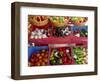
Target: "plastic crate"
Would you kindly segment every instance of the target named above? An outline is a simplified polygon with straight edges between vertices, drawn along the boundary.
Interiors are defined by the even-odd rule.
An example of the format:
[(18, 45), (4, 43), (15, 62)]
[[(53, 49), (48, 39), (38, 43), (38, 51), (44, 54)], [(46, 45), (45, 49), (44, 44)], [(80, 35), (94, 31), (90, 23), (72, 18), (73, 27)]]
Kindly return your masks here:
[(32, 46), (28, 48), (28, 61), (32, 55), (32, 53), (37, 53), (41, 50), (43, 49), (48, 50), (49, 49), (48, 46), (36, 46), (34, 47)]

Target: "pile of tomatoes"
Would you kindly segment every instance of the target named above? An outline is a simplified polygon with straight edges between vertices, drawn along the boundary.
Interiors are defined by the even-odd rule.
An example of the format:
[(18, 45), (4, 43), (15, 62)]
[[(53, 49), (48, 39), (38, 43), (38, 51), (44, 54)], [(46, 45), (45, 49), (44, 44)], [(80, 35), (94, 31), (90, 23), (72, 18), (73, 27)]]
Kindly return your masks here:
[(32, 53), (32, 54), (29, 60), (29, 66), (44, 66), (48, 65), (48, 50), (42, 50), (36, 53)]

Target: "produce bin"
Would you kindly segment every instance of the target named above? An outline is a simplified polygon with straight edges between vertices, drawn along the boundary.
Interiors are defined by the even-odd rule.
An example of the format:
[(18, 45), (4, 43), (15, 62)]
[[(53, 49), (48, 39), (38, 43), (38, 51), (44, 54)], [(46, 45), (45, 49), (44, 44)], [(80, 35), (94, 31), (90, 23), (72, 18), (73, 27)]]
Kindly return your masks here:
[(72, 53), (72, 46), (75, 44), (70, 45), (66, 44), (57, 44), (53, 45), (50, 45), (50, 50), (49, 48), (50, 52), (50, 59), (49, 64), (52, 65), (68, 65), (75, 64), (75, 63)]
[(41, 66), (48, 65), (48, 54), (49, 56), (48, 52), (49, 48), (48, 50), (48, 46), (39, 46), (41, 47), (35, 46), (37, 47), (29, 47), (28, 50), (28, 60), (29, 66), (39, 66), (43, 65)]

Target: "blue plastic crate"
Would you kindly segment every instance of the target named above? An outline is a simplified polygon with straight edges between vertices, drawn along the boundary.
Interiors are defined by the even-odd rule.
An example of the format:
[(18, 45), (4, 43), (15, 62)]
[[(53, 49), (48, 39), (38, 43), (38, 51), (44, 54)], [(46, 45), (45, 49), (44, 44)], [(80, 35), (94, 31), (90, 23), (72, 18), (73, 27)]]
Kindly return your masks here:
[(81, 30), (88, 31), (88, 26), (72, 26), (71, 29), (73, 31), (77, 31), (78, 30), (83, 31)]
[(36, 47), (31, 46), (33, 47), (28, 47), (28, 60), (29, 60), (32, 54), (33, 53), (37, 53), (42, 50), (44, 49), (47, 50), (49, 49), (48, 46), (34, 46)]

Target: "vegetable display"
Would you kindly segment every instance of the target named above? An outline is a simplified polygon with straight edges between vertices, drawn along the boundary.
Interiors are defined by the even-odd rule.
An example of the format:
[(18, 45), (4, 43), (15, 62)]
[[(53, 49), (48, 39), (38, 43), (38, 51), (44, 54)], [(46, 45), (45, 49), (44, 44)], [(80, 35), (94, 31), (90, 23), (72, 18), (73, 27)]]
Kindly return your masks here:
[[(34, 15), (28, 15), (28, 65), (29, 67), (36, 66), (46, 66), (63, 65), (73, 65), (88, 64), (88, 49), (87, 45), (88, 35), (88, 17), (84, 17), (66, 16), (52, 16)], [(52, 48), (50, 45), (52, 45), (54, 46)], [(58, 46), (55, 46), (53, 45), (57, 45)]]

